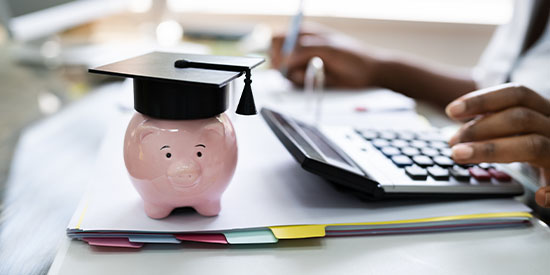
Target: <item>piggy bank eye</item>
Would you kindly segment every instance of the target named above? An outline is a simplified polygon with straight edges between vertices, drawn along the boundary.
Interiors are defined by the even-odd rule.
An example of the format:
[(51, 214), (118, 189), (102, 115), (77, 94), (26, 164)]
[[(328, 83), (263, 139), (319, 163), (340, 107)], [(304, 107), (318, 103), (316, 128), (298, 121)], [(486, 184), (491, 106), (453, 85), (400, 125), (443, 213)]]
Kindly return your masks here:
[[(203, 154), (201, 154), (203, 153), (199, 151), (196, 153), (197, 157), (201, 158)], [(200, 147), (205, 148), (207, 147), (203, 144), (198, 144), (196, 145), (194, 146), (196, 147)]]
[(166, 153), (166, 158), (171, 158), (172, 154), (171, 156), (171, 153)]

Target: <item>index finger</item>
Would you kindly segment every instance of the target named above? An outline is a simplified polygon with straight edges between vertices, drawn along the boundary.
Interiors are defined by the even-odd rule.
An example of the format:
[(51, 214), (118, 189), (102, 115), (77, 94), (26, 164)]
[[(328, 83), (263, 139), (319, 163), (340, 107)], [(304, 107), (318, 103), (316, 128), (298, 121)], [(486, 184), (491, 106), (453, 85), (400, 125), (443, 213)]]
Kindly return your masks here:
[(522, 106), (536, 111), (546, 116), (550, 116), (550, 101), (549, 101), (530, 89), (514, 83), (508, 83), (472, 92), (461, 97), (450, 103), (446, 108), (446, 112), (451, 118), (459, 120), (476, 116), (488, 113), (500, 111), (515, 106)]

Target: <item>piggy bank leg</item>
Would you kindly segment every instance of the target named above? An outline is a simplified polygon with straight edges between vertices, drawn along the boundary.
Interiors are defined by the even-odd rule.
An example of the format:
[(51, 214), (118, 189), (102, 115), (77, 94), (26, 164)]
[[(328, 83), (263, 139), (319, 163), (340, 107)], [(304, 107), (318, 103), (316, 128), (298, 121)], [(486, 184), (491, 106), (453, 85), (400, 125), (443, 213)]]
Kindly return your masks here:
[(210, 201), (206, 201), (202, 203), (195, 206), (194, 207), (196, 211), (200, 214), (204, 216), (214, 216), (218, 215), (221, 210), (221, 206), (219, 198), (218, 200)]
[(166, 217), (170, 214), (174, 207), (170, 207), (151, 203), (147, 202), (144, 202), (144, 209), (147, 215), (151, 218), (157, 219), (161, 219)]

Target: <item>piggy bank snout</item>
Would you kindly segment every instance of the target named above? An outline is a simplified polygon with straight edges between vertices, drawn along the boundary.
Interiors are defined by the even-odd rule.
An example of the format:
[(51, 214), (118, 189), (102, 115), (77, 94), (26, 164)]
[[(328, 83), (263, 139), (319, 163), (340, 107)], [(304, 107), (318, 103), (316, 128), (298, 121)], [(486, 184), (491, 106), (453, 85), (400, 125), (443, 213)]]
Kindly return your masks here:
[(184, 160), (178, 161), (172, 164), (168, 167), (167, 174), (168, 177), (173, 183), (181, 185), (180, 187), (183, 187), (193, 185), (198, 181), (201, 174), (201, 169), (199, 165), (194, 160), (188, 159), (190, 160)]

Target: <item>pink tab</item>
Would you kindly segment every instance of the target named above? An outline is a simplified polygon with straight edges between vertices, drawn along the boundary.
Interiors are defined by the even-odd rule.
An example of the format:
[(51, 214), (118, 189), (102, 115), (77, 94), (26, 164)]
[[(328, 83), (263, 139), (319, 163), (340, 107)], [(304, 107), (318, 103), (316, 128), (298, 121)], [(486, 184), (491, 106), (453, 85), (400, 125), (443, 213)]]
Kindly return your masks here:
[(207, 243), (228, 244), (227, 240), (223, 234), (175, 234), (176, 239), (186, 241), (190, 241)]
[(131, 242), (126, 238), (83, 238), (82, 240), (86, 241), (89, 245), (97, 246), (112, 247), (134, 248), (141, 248), (143, 245), (143, 243), (139, 243)]

